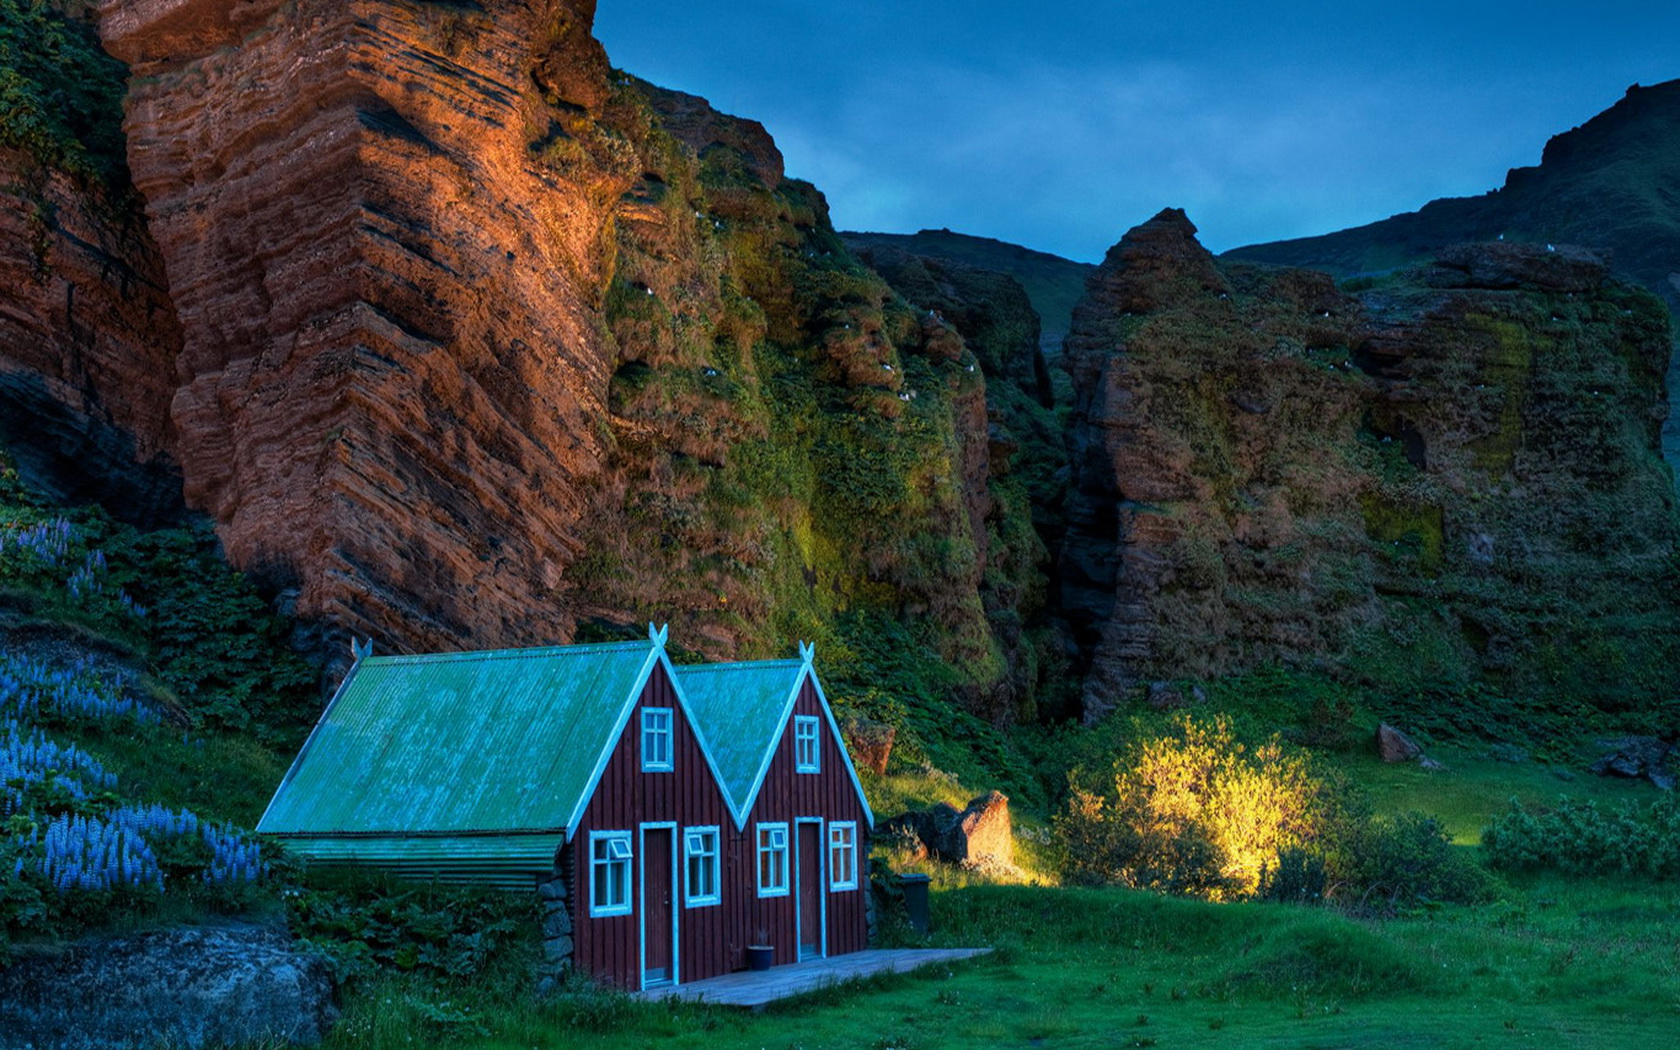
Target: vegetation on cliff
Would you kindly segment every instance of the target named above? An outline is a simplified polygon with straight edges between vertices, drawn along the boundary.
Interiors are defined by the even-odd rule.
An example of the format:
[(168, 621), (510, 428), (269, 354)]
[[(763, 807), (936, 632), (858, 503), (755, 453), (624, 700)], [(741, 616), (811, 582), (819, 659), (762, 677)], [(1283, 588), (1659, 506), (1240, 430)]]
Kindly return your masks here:
[(0, 143), (25, 150), (44, 166), (59, 169), (87, 181), (118, 187), (126, 182), (126, 144), (121, 127), (121, 105), (126, 92), (126, 69), (102, 50), (91, 23), (64, 15), (61, 4), (38, 0), (0, 0)]
[(1320, 274), (1215, 263), (1179, 213), (1166, 213), (1122, 240), (1093, 285), (1068, 348), (1081, 399), (1070, 424), (1074, 469), (1063, 570), (1064, 599), (1094, 661), (1086, 698), (1111, 703), (1158, 679), (1204, 679), (1278, 663), (1350, 684), (1368, 706), (1434, 729), (1512, 735), (1526, 748), (1546, 742), (1524, 731), (1520, 709), (1551, 708), (1554, 728), (1573, 718), (1652, 731), (1666, 728), (1680, 627), (1672, 597), (1680, 521), (1658, 445), (1669, 340), (1664, 308), (1649, 294), (1605, 278), (1603, 262), (1582, 257), (1566, 276), (1545, 276), (1559, 260), (1543, 249), (1496, 245), (1467, 260), (1402, 273), (1350, 296)]

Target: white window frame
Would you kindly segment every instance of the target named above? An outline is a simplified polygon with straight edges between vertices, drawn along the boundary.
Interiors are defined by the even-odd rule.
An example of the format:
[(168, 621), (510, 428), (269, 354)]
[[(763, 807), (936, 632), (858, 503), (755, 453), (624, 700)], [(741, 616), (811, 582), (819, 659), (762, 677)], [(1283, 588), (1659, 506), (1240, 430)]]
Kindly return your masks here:
[[(722, 840), (720, 826), (690, 826), (683, 830), (683, 855), (684, 905), (689, 908), (721, 904), (721, 844)], [(691, 866), (691, 860), (700, 859), (704, 871), (709, 873), (711, 893), (697, 892), (694, 876), (696, 869)], [(697, 851), (692, 848), (697, 838), (702, 841), (709, 839), (710, 849)]]
[[(855, 891), (859, 886), (859, 868), (857, 826), (855, 821), (829, 822), (827, 833), (828, 864), (830, 879), (830, 892)], [(845, 856), (844, 869), (849, 871), (850, 879), (843, 880), (838, 877), (843, 867), (836, 859)], [(843, 841), (837, 841), (837, 832), (843, 833)]]
[[(674, 713), (672, 708), (662, 707), (644, 707), (641, 713), (641, 771), (646, 772), (672, 772), (674, 768)], [(651, 742), (662, 742), (663, 758), (657, 754), (649, 755)], [(649, 723), (660, 717), (664, 718), (662, 728), (654, 728)], [(655, 752), (660, 748), (656, 745)]]
[[(589, 877), (591, 918), (632, 915), (634, 856), (632, 832), (625, 831), (594, 831), (590, 833)], [(609, 880), (614, 877), (612, 869), (617, 868), (617, 890), (621, 900), (602, 902), (599, 898), (598, 889), (601, 885), (596, 874), (600, 868), (606, 868)], [(622, 851), (615, 850), (613, 846), (622, 846)]]
[[(759, 898), (789, 896), (791, 891), (791, 865), (788, 823), (784, 822), (756, 823), (755, 876), (757, 884), (757, 894)], [(778, 877), (767, 881), (765, 877), (767, 857), (772, 865), (771, 874)]]
[[(795, 773), (820, 773), (821, 769), (820, 747), (821, 743), (820, 726), (820, 719), (815, 716), (796, 715), (794, 719), (795, 753)], [(809, 747), (809, 755), (804, 754)]]

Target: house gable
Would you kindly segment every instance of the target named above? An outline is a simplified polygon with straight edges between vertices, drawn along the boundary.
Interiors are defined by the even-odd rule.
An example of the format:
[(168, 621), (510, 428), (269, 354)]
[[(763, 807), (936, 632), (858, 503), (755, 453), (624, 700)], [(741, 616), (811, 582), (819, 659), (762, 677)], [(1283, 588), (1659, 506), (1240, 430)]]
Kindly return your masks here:
[(738, 814), (738, 826), (744, 826), (769, 775), (771, 764), (789, 729), (803, 689), (811, 692), (809, 716), (819, 717), (826, 737), (833, 739), (839, 757), (832, 768), (844, 771), (870, 827), (874, 826), (872, 813), (813, 666), (814, 645), (800, 643), (800, 659), (685, 666), (676, 669), (680, 687), (690, 697), (691, 710), (712, 739), (720, 741), (718, 753), (720, 778)]

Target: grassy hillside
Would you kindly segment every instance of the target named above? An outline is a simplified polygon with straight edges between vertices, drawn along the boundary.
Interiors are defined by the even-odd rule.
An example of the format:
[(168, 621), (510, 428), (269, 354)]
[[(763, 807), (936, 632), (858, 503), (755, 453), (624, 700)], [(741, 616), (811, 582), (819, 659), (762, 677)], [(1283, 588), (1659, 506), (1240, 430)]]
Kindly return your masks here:
[(1023, 286), (1040, 317), (1047, 350), (1059, 350), (1060, 340), (1070, 328), (1073, 307), (1084, 294), (1084, 282), (1095, 266), (993, 239), (967, 235), (946, 230), (925, 230), (913, 235), (854, 232), (843, 232), (840, 237), (854, 250), (872, 245), (892, 245), (910, 252), (1011, 275)]

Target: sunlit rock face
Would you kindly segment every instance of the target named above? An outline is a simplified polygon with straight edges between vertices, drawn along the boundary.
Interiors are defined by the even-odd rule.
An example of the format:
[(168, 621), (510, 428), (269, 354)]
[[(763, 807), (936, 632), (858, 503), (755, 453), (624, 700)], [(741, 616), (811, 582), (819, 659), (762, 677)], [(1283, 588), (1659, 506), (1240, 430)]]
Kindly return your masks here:
[[(1607, 707), (1628, 706), (1668, 687), (1677, 627), (1671, 588), (1678, 528), (1659, 451), (1668, 342), (1665, 312), (1651, 296), (1608, 279), (1604, 261), (1581, 249), (1501, 244), (1457, 247), (1430, 265), (1349, 294), (1321, 273), (1218, 262), (1200, 247), (1184, 214), (1170, 210), (1125, 235), (1090, 282), (1065, 350), (1077, 397), (1069, 424), (1068, 532), (1060, 558), (1063, 602), (1090, 666), (1084, 693), (1088, 718), (1110, 709), (1141, 681), (1210, 676), (1280, 664), (1320, 669), (1395, 693), (1453, 692), (1479, 682), (1506, 695), (1534, 696), (1562, 688)], [(1608, 662), (1624, 671), (1614, 681), (1589, 669)]]
[(579, 484), (601, 471), (600, 418), (611, 368), (594, 315), (610, 272), (612, 204), (633, 175), (632, 161), (579, 145), (573, 177), (561, 180), (541, 158), (567, 121), (592, 127), (608, 97), (606, 58), (589, 34), (592, 3), (445, 5), (376, 0), (277, 2), (160, 0), (107, 5), (101, 30), (108, 49), (132, 67), (126, 124), (132, 173), (165, 262), (183, 339), (172, 413), (187, 503), (214, 516), (231, 560), (279, 586), (294, 586), (299, 615), (416, 645), (553, 640), (569, 625), (553, 591), (578, 553)]
[(107, 47), (132, 67), (126, 126), (130, 165), (164, 261), (182, 337), (170, 420), (188, 504), (214, 517), (232, 563), (258, 574), (304, 622), (378, 638), (381, 647), (450, 649), (571, 640), (582, 623), (611, 633), (638, 619), (670, 620), (684, 646), (717, 657), (779, 653), (793, 636), (833, 643), (835, 666), (892, 645), (914, 649), (918, 671), (996, 721), (1030, 709), (1034, 673), (1006, 682), (1009, 614), (979, 596), (986, 573), (1031, 571), (1034, 543), (1022, 498), (1006, 524), (994, 510), (985, 376), (957, 330), (921, 314), (845, 251), (816, 188), (785, 177), (780, 154), (762, 126), (608, 70), (585, 2), (438, 4), (402, 0), (109, 4), (101, 22)]

